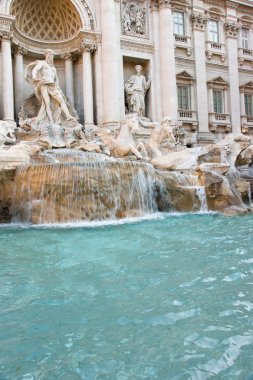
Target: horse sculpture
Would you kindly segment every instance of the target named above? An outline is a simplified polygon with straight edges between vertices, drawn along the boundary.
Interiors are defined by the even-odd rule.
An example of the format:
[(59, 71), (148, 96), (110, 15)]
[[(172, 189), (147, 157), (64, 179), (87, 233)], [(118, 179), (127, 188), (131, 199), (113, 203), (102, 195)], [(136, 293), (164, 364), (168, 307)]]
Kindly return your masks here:
[[(134, 139), (133, 135), (139, 131), (139, 125), (138, 116), (135, 114), (129, 114), (121, 124), (119, 133), (117, 137), (113, 136), (111, 131), (107, 129), (101, 128), (96, 128), (94, 131), (96, 135), (100, 137), (103, 143), (109, 150), (111, 156), (119, 158), (125, 157), (132, 154), (136, 156), (138, 159), (142, 159), (147, 160), (147, 153), (142, 143), (137, 144)], [(140, 149), (143, 153), (143, 156), (140, 152)]]
[(13, 128), (9, 127), (7, 123), (5, 121), (1, 121), (0, 124), (0, 147), (6, 144), (11, 145), (9, 144), (13, 144), (16, 142), (16, 138), (14, 134)]

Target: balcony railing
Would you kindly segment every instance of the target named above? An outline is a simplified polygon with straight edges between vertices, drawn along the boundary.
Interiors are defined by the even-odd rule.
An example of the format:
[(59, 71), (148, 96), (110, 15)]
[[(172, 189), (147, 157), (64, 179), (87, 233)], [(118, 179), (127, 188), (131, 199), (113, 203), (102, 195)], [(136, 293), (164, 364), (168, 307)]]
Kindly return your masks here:
[(223, 113), (219, 113), (211, 112), (213, 113), (209, 113), (209, 124), (212, 125), (224, 125), (224, 126), (232, 124), (231, 123), (231, 121), (230, 114)]
[(253, 50), (250, 49), (238, 48), (238, 55), (239, 63), (242, 65), (244, 61), (253, 61)]
[(187, 44), (187, 36), (175, 35), (175, 41), (178, 42), (184, 43)]
[(175, 46), (182, 49), (186, 49), (187, 51), (187, 55), (190, 56), (192, 52), (192, 47), (191, 38), (190, 36), (180, 35), (174, 35), (174, 40)]
[(225, 61), (226, 57), (226, 51), (225, 44), (216, 42), (207, 41), (206, 44), (206, 50), (207, 58), (210, 59), (211, 59), (213, 55), (217, 55), (221, 57), (223, 63)]
[(243, 125), (245, 125), (250, 124), (248, 125), (252, 127), (253, 125), (253, 115), (242, 115), (241, 118), (241, 124)]

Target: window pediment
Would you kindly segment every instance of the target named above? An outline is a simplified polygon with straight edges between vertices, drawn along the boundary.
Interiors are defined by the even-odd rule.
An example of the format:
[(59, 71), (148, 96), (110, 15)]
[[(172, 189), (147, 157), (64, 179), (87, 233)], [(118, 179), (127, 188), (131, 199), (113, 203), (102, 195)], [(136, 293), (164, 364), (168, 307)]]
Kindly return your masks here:
[(184, 70), (184, 71), (181, 72), (176, 75), (177, 81), (182, 81), (190, 83), (194, 81), (194, 80), (193, 76), (188, 73), (188, 72)]
[(223, 77), (219, 76), (213, 79), (208, 81), (207, 84), (209, 88), (228, 89), (227, 88), (229, 87), (229, 83), (222, 78)]

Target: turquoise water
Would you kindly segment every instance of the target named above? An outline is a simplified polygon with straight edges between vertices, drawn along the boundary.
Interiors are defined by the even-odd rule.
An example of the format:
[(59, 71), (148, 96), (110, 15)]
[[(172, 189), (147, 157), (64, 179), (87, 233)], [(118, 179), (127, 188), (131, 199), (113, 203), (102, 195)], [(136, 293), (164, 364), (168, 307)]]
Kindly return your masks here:
[(193, 379), (237, 379), (253, 380), (253, 216), (227, 218), (217, 215), (183, 215), (136, 223), (95, 228), (27, 228), (4, 226), (0, 231), (0, 379), (47, 379), (128, 380), (149, 379), (170, 380)]

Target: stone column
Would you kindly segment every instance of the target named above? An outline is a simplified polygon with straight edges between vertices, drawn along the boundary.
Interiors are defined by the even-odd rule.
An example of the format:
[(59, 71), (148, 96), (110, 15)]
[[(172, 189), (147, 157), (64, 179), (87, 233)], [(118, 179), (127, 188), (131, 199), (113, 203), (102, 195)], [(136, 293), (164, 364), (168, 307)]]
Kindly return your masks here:
[(73, 54), (71, 53), (65, 53), (67, 54), (63, 54), (62, 57), (65, 61), (65, 75), (66, 91), (66, 95), (72, 106), (75, 107), (74, 92), (74, 83), (73, 66), (73, 62), (75, 58)]
[(3, 91), (3, 112), (4, 120), (15, 123), (14, 120), (14, 103), (13, 80), (13, 72), (12, 61), (11, 48), (11, 44), (12, 32), (1, 32), (2, 42), (2, 69)]
[(154, 120), (160, 121), (162, 118), (161, 87), (160, 74), (160, 44), (159, 21), (159, 8), (156, 2), (151, 2), (151, 12), (153, 24), (154, 51), (155, 58), (152, 66), (152, 70), (151, 77), (152, 81), (151, 85), (153, 89), (155, 86), (155, 95), (153, 98), (153, 108), (152, 106), (154, 116)]
[[(206, 22), (207, 20), (205, 15), (201, 13), (193, 13), (192, 16), (193, 34), (195, 57), (196, 79), (197, 108), (199, 128), (199, 141), (204, 142), (202, 143), (209, 142), (213, 139), (212, 135), (209, 131), (209, 127), (208, 112), (209, 114), (208, 99), (207, 80), (206, 73), (205, 38), (205, 34)], [(210, 97), (210, 103), (212, 100)], [(211, 94), (213, 92), (210, 90)]]
[(245, 101), (244, 90), (241, 89), (240, 92), (240, 99), (241, 111), (241, 115), (244, 116), (245, 116)]
[(90, 126), (94, 125), (94, 109), (93, 92), (92, 69), (91, 55), (95, 49), (95, 47), (96, 46), (87, 44), (83, 43), (81, 49), (83, 57), (83, 89), (84, 111), (84, 125), (86, 126)]
[(232, 132), (239, 133), (241, 132), (241, 121), (240, 117), (241, 113), (240, 106), (240, 99), (239, 78), (238, 55), (238, 46), (237, 39), (238, 35), (239, 27), (236, 23), (232, 22), (226, 22), (224, 26), (225, 26), (225, 30), (227, 39), (228, 65), (229, 74), (230, 90), (230, 99)]
[(117, 125), (120, 118), (120, 106), (119, 101), (120, 97), (119, 74), (119, 63), (120, 47), (118, 41), (117, 32), (115, 5), (114, 0), (101, 0), (101, 19), (102, 41), (102, 61), (103, 83), (103, 101), (104, 117), (103, 123), (109, 125), (113, 126)]
[(159, 9), (159, 16), (160, 26), (159, 30), (160, 38), (160, 67), (161, 85), (162, 107), (162, 113), (163, 117), (168, 116), (173, 119), (177, 119), (177, 89), (176, 85), (175, 62), (174, 42), (173, 25), (173, 19), (170, 2), (167, 0), (160, 0)]
[(16, 118), (17, 118), (21, 105), (23, 101), (24, 93), (24, 70), (23, 55), (27, 53), (25, 49), (20, 46), (15, 45), (14, 50), (14, 58), (15, 62), (14, 69), (14, 88), (15, 108), (15, 112)]

